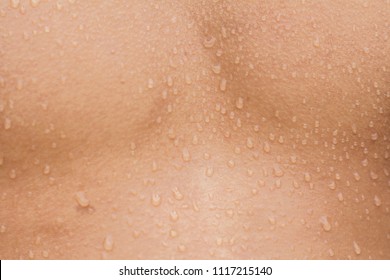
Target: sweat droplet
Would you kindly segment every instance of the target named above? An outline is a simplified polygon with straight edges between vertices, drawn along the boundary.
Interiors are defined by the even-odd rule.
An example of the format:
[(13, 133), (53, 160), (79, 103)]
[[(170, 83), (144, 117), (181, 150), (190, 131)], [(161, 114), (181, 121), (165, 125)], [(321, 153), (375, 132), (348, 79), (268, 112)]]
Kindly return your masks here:
[(353, 174), (355, 180), (358, 181), (359, 181), (361, 177), (360, 178), (360, 174), (356, 171), (354, 171)]
[(211, 48), (215, 45), (216, 39), (216, 38), (212, 36), (208, 36), (204, 39), (203, 44), (205, 48)]
[(329, 222), (327, 217), (325, 216), (321, 216), (319, 220), (321, 224), (324, 231), (329, 232), (331, 229), (331, 224)]
[(176, 232), (178, 231), (172, 230), (170, 232), (170, 237), (174, 238), (177, 237), (178, 233)]
[(181, 245), (178, 246), (178, 250), (181, 252), (185, 252), (186, 250), (186, 246), (181, 244)]
[(221, 91), (225, 91), (226, 90), (227, 80), (223, 78), (222, 78), (220, 82), (220, 89)]
[(244, 102), (243, 98), (241, 97), (239, 97), (236, 101), (236, 108), (241, 109), (243, 108)]
[(151, 202), (153, 206), (158, 207), (161, 203), (161, 199), (160, 195), (155, 193), (155, 194), (152, 195)]
[(173, 188), (172, 191), (176, 200), (182, 200), (183, 198), (183, 194), (177, 189), (179, 188)]
[(89, 203), (89, 199), (87, 198), (85, 193), (81, 191), (75, 193), (75, 198), (78, 204), (82, 207), (88, 207), (90, 202)]
[(18, 8), (18, 7), (20, 4), (20, 0), (11, 0), (11, 7), (14, 8)]
[(43, 170), (43, 174), (48, 175), (50, 172), (50, 166), (49, 165), (45, 165)]
[(270, 146), (268, 142), (265, 142), (263, 148), (264, 152), (269, 153), (270, 151)]
[(44, 258), (48, 258), (49, 256), (49, 252), (47, 250), (43, 250), (42, 253), (42, 255)]
[(221, 65), (219, 64), (214, 64), (216, 65), (212, 65), (212, 71), (216, 74), (220, 74), (221, 70)]
[(378, 208), (381, 204), (381, 200), (376, 194), (374, 197), (374, 203)]
[(214, 172), (213, 168), (211, 167), (207, 167), (206, 171), (206, 175), (209, 177), (212, 177)]
[(318, 37), (314, 39), (316, 40), (313, 41), (313, 45), (316, 47), (319, 47), (320, 45), (320, 41)]
[(7, 130), (11, 128), (11, 120), (10, 119), (6, 117), (4, 121), (4, 129)]
[(304, 179), (306, 182), (310, 182), (311, 180), (311, 175), (310, 174), (306, 172), (304, 175)]
[(335, 254), (333, 250), (334, 249), (329, 248), (331, 249), (328, 250), (329, 256), (333, 257)]
[(370, 171), (370, 176), (372, 180), (377, 180), (379, 178), (378, 174), (374, 173), (376, 172)]
[(246, 142), (246, 146), (250, 149), (252, 149), (254, 146), (254, 142), (253, 138), (249, 137), (248, 137)]
[(227, 163), (230, 168), (233, 168), (235, 166), (235, 162), (233, 160), (229, 160), (228, 163)]
[(336, 185), (334, 181), (331, 181), (328, 185), (328, 187), (332, 190), (336, 189)]
[(278, 177), (282, 177), (284, 174), (283, 170), (281, 169), (279, 165), (275, 165), (274, 168), (274, 176)]
[(148, 88), (151, 89), (154, 87), (154, 80), (150, 78), (148, 80)]
[(184, 148), (182, 151), (182, 159), (186, 162), (190, 161), (191, 157), (189, 152), (187, 148)]
[(178, 215), (176, 211), (174, 210), (170, 212), (170, 217), (171, 221), (176, 222), (178, 219)]
[(357, 255), (360, 255), (361, 253), (361, 249), (359, 245), (354, 241), (353, 244), (354, 250)]
[(11, 179), (15, 179), (16, 177), (16, 171), (17, 170), (14, 169), (10, 170), (9, 175), (9, 176)]
[(104, 249), (107, 251), (112, 251), (114, 245), (114, 241), (112, 235), (107, 235), (104, 240), (103, 245)]
[(31, 6), (33, 7), (37, 7), (40, 1), (41, 0), (30, 0)]

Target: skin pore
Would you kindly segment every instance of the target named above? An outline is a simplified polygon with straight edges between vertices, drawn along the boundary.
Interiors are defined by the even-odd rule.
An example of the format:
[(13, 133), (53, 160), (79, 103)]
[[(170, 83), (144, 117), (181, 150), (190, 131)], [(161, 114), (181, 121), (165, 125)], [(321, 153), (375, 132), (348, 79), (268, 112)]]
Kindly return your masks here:
[(0, 259), (361, 259), (390, 259), (390, 168), (389, 164), (390, 54), (389, 32), (390, 5), (387, 1), (201, 1), (0, 1)]

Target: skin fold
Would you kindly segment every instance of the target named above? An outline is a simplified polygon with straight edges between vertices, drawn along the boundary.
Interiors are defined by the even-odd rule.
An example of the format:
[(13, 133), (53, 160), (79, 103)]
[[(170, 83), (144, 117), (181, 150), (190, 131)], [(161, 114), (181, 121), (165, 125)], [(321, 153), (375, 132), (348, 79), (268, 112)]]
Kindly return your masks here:
[(390, 253), (390, 144), (389, 140), (390, 84), (390, 5), (389, 1), (42, 1), (0, 1), (0, 259), (390, 259)]

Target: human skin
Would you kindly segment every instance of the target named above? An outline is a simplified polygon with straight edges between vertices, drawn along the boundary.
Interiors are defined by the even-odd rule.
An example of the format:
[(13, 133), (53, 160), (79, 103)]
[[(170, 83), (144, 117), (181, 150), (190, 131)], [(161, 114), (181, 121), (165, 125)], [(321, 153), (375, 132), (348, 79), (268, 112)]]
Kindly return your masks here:
[(260, 1), (1, 1), (0, 6), (0, 259), (346, 259), (390, 259), (390, 168), (389, 164), (390, 54), (389, 32), (390, 6), (389, 1)]

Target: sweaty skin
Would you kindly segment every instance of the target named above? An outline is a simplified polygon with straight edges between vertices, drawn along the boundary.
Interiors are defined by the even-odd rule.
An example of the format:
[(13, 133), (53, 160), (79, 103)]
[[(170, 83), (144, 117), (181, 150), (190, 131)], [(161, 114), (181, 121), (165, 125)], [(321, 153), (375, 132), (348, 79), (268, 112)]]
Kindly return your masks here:
[(180, 1), (40, 1), (0, 1), (0, 259), (356, 259), (390, 259), (390, 141), (390, 40), (390, 1)]

